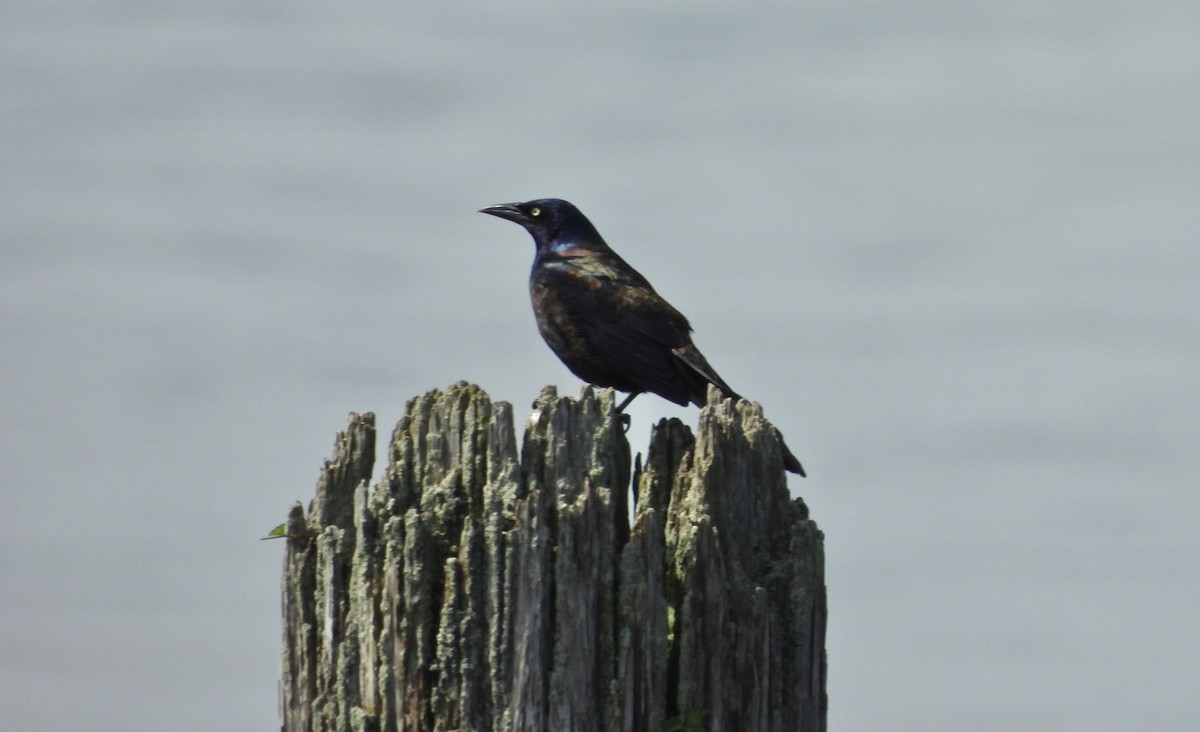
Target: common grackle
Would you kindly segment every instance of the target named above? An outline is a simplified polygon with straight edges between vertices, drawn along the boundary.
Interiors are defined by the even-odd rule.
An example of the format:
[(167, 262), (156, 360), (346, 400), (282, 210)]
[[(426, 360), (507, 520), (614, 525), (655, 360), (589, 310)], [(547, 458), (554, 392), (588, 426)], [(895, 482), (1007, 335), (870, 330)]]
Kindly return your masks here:
[[(727, 398), (741, 398), (713, 369), (692, 342), (689, 321), (657, 293), (648, 281), (609, 247), (589, 220), (571, 203), (558, 199), (540, 199), (521, 203), (500, 204), (484, 208), (480, 211), (521, 224), (532, 236), (537, 248), (530, 278), (531, 299), (539, 331), (552, 350), (575, 375), (592, 384), (629, 393), (616, 410), (620, 413), (639, 393), (651, 392), (680, 405), (705, 403), (708, 383), (715, 385)], [(805, 477), (804, 469), (778, 433), (787, 470)]]

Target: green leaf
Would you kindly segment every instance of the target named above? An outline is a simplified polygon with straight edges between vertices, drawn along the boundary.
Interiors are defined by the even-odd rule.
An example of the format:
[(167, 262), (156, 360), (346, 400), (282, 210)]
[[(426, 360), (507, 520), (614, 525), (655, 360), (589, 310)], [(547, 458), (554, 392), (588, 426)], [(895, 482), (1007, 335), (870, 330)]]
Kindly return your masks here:
[(266, 536), (261, 538), (261, 540), (266, 540), (284, 538), (287, 536), (286, 531), (286, 523), (282, 523), (270, 531), (270, 533)]

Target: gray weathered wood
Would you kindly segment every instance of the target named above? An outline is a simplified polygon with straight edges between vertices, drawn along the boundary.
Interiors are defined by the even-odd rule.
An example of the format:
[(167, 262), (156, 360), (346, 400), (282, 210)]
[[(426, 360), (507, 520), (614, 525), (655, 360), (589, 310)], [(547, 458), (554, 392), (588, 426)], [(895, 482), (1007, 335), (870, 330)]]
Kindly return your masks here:
[[(561, 398), (549, 387), (535, 401), (519, 453), (511, 407), (464, 382), (412, 399), (392, 435), (383, 477), (370, 486), (375, 437), (373, 414), (352, 415), (323, 471), (307, 515), (298, 503), (289, 514), (283, 584), (284, 630), (282, 700), (285, 730), (481, 730), (655, 731), (681, 713), (701, 713), (702, 729), (753, 732), (826, 729), (823, 538), (800, 500), (789, 497), (776, 435), (755, 404), (722, 400), (714, 390), (700, 416), (698, 439), (677, 419), (656, 425), (645, 463), (631, 467), (627, 441), (613, 413), (613, 393), (585, 388), (579, 399)], [(630, 517), (631, 476), (636, 501)]]

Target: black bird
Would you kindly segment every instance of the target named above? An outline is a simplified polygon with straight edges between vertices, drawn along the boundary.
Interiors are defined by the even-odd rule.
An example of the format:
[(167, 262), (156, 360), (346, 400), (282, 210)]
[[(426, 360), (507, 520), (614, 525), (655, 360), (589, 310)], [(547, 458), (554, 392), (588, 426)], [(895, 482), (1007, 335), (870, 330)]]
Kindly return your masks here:
[[(531, 233), (537, 247), (530, 278), (531, 299), (539, 331), (552, 350), (575, 375), (592, 384), (629, 393), (616, 410), (620, 413), (638, 394), (648, 391), (680, 405), (705, 405), (708, 384), (714, 384), (727, 398), (741, 398), (713, 369), (692, 342), (690, 323), (681, 313), (659, 296), (647, 280), (609, 247), (589, 220), (570, 202), (553, 198), (488, 206), (480, 211), (518, 223)], [(777, 432), (787, 470), (805, 477), (804, 469)]]

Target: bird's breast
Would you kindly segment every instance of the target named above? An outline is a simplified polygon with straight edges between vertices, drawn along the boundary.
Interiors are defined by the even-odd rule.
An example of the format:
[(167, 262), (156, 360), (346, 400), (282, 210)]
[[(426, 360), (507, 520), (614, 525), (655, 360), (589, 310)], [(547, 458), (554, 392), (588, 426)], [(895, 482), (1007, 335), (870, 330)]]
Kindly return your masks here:
[(536, 274), (530, 281), (530, 295), (536, 322), (540, 333), (552, 350), (562, 358), (580, 339), (578, 325), (571, 316), (569, 311), (570, 305), (565, 299), (565, 293), (548, 280), (543, 271), (541, 278)]

